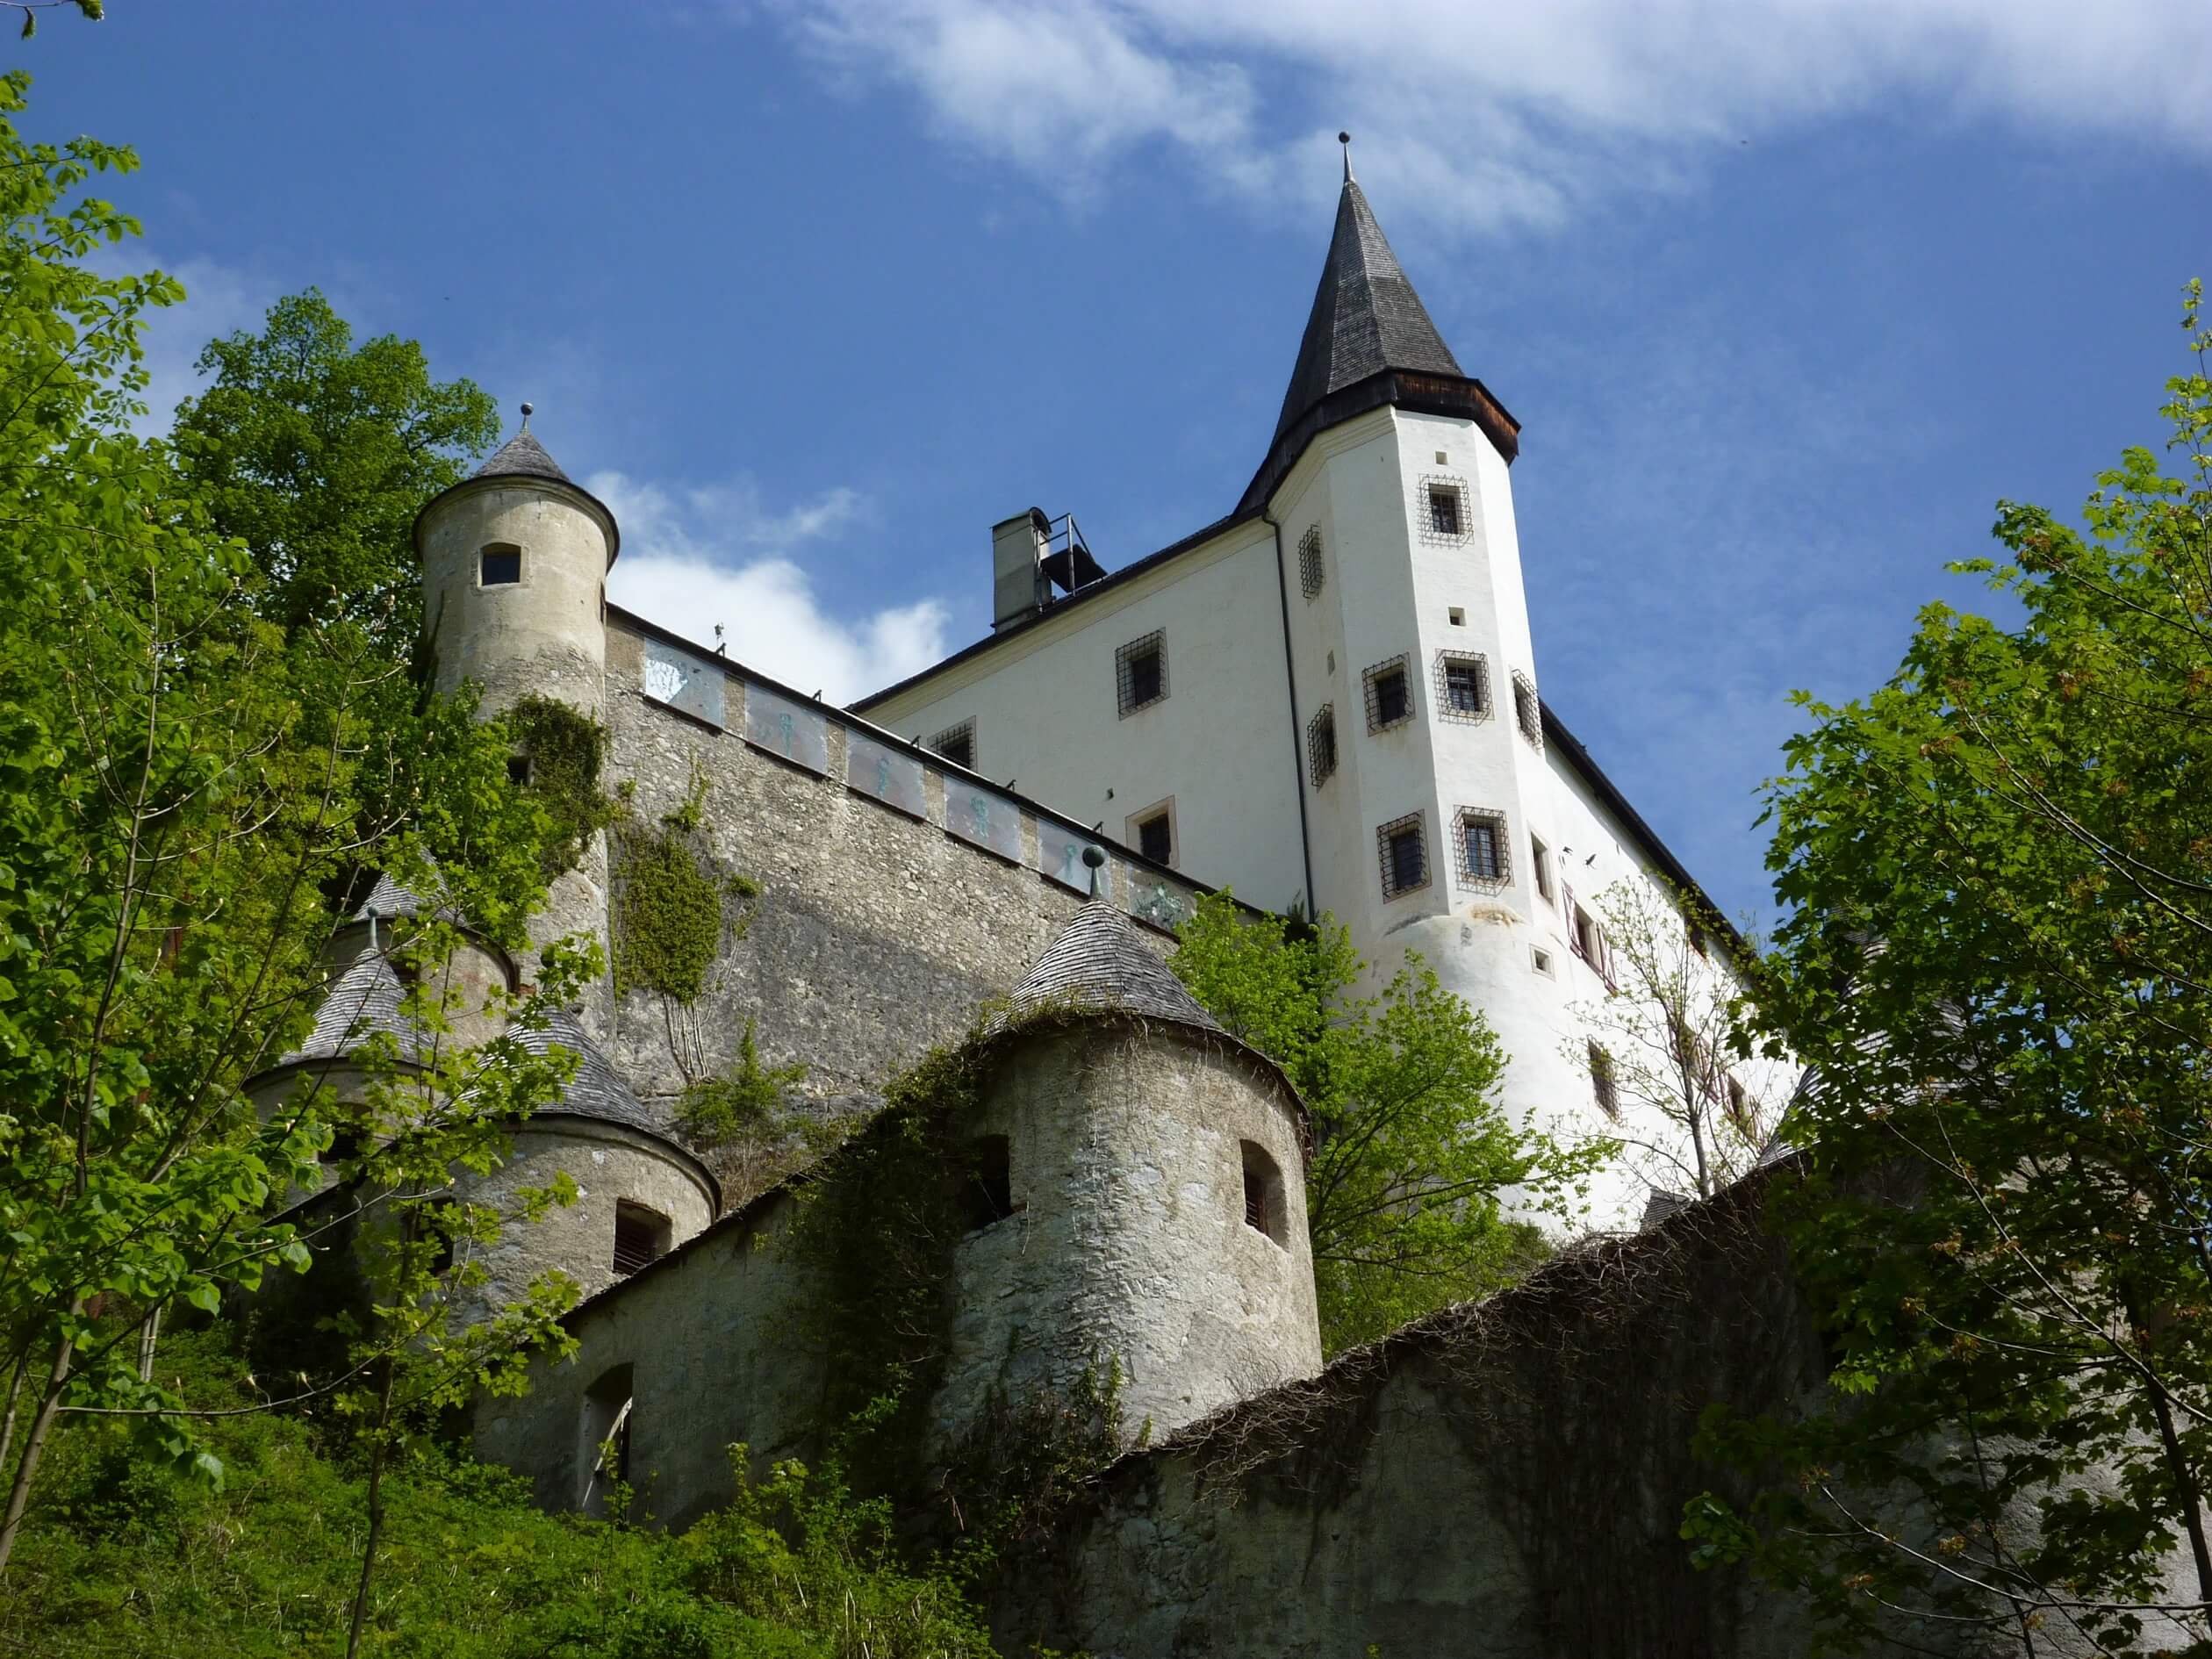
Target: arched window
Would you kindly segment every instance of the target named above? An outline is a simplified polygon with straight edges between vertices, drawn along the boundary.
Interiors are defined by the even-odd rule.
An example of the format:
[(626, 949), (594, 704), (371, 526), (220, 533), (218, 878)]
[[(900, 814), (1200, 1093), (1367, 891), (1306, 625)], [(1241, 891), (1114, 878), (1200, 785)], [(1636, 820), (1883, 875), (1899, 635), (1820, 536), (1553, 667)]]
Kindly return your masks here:
[(1245, 1224), (1282, 1246), (1285, 1241), (1287, 1227), (1285, 1194), (1281, 1171), (1271, 1155), (1256, 1142), (1240, 1141)]
[(626, 1363), (607, 1369), (586, 1391), (580, 1429), (583, 1477), (578, 1496), (578, 1505), (585, 1513), (603, 1513), (612, 1485), (629, 1483), (634, 1393), (633, 1366)]
[(485, 545), (480, 551), (479, 583), (481, 586), (520, 584), (521, 578), (521, 549), (514, 543), (495, 542)]
[(643, 1205), (622, 1200), (616, 1206), (612, 1269), (617, 1276), (628, 1276), (668, 1252), (672, 1239), (672, 1224), (668, 1217)]

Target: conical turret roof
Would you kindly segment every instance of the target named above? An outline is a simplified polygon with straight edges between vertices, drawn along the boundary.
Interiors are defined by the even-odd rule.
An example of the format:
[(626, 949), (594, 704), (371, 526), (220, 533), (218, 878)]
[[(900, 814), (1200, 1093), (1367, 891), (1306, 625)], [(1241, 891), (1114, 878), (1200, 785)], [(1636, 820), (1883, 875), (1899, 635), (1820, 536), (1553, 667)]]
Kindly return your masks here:
[(1074, 1008), (1085, 1012), (1119, 1013), (1167, 1019), (1217, 1032), (1222, 1029), (1140, 936), (1132, 922), (1103, 898), (1093, 898), (1083, 905), (1026, 973), (1012, 992), (1002, 1023), (1010, 1024), (1027, 1014), (1051, 1008)]
[(478, 478), (516, 475), (541, 477), (565, 483), (572, 482), (529, 430), (525, 427), (479, 467), (473, 476)]
[(1397, 259), (1361, 187), (1347, 170), (1341, 190), (1332, 238), (1275, 434), (1279, 442), (1303, 415), (1332, 393), (1387, 369), (1463, 375)]

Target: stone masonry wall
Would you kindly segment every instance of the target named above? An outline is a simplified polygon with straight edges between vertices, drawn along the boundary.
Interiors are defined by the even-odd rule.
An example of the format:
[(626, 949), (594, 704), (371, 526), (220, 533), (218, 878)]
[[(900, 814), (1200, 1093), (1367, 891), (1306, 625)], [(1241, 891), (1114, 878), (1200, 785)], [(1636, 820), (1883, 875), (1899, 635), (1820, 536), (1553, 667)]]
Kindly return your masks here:
[[(615, 1010), (604, 1045), (634, 1091), (650, 1103), (667, 1103), (693, 1072), (712, 1072), (729, 1063), (750, 1017), (765, 1061), (806, 1063), (804, 1090), (832, 1111), (866, 1103), (888, 1077), (933, 1044), (963, 1031), (978, 1003), (1007, 991), (1083, 901), (1081, 890), (1041, 873), (1045, 866), (1065, 872), (1081, 831), (1002, 792), (980, 792), (993, 808), (985, 846), (975, 815), (978, 783), (824, 706), (742, 678), (742, 670), (694, 652), (616, 613), (608, 621), (606, 715), (610, 734), (609, 783), (635, 780), (632, 810), (649, 825), (684, 801), (697, 766), (707, 780), (702, 832), (724, 866), (765, 888), (748, 937), (724, 954), (705, 996), (688, 1011), (635, 991)], [(1142, 921), (1174, 923), (1202, 889), (1102, 842), (1110, 854), (1108, 892)], [(1164, 953), (1173, 941), (1157, 924), (1148, 933)]]
[(1760, 1228), (1756, 1185), (1685, 1212), (1655, 1232), (1585, 1250), (1490, 1302), (1448, 1310), (1336, 1361), (1319, 1377), (1255, 1397), (1115, 1466), (1085, 1511), (1068, 1517), (1047, 1557), (1013, 1564), (995, 1598), (994, 1621), (1002, 1652), (1028, 1651), (1032, 1641), (1107, 1659), (1194, 1655), (1313, 1659), (1446, 1653), (1498, 1659), (1783, 1659), (1808, 1650), (1798, 1610), (1729, 1574), (1694, 1572), (1677, 1533), (1685, 1498), (1732, 1483), (1690, 1453), (1699, 1411), (1714, 1398), (1755, 1411), (1800, 1400), (1820, 1378), (1817, 1342), (1778, 1246)]
[[(1008, 1136), (1013, 1214), (968, 1238), (956, 1252), (950, 1361), (934, 1408), (940, 1422), (957, 1429), (977, 1419), (994, 1385), (1018, 1397), (1038, 1383), (1066, 1391), (1088, 1366), (1121, 1365), (1124, 1426), (1162, 1436), (1231, 1402), (1320, 1368), (1320, 1347), (1307, 1234), (1299, 1125), (1285, 1088), (1226, 1045), (1167, 1023), (1088, 1022), (1020, 1039), (998, 1062), (985, 1103), (964, 1130)], [(1276, 1218), (1282, 1243), (1246, 1224), (1241, 1143), (1258, 1144), (1285, 1178), (1287, 1203)]]

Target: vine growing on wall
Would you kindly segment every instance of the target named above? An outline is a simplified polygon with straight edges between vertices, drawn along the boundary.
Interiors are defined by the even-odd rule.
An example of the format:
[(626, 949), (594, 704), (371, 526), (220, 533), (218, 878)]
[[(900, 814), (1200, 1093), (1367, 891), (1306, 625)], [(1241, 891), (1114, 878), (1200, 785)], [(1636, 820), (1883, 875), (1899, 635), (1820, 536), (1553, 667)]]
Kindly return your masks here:
[(649, 827), (623, 808), (615, 835), (611, 915), (615, 988), (618, 996), (637, 988), (655, 992), (671, 1004), (687, 1009), (706, 992), (708, 974), (723, 947), (744, 937), (760, 887), (748, 877), (722, 868), (708, 847), (703, 830), (707, 776), (695, 764), (685, 799)]
[(800, 1212), (780, 1239), (820, 1287), (807, 1312), (808, 1336), (825, 1360), (825, 1420), (842, 1425), (837, 1460), (859, 1488), (890, 1497), (926, 1536), (954, 1532), (988, 1550), (1035, 1538), (1077, 1488), (1124, 1448), (1120, 1368), (1105, 1356), (1066, 1390), (991, 1390), (982, 1416), (952, 1446), (933, 1446), (931, 1412), (949, 1355), (954, 1249), (975, 1225), (980, 1175), (968, 1126), (981, 1104), (994, 1052), (1007, 1041), (1066, 1023), (1069, 1011), (1046, 1009), (995, 1028), (987, 1009), (962, 1041), (933, 1049), (889, 1084), (881, 1112), (827, 1157), (796, 1191)]
[(606, 755), (607, 734), (601, 723), (559, 700), (532, 694), (518, 700), (502, 717), (525, 765), (522, 778), (525, 792), (545, 811), (554, 825), (540, 855), (548, 881), (578, 868), (590, 838), (614, 822), (620, 808), (600, 788), (600, 776)]

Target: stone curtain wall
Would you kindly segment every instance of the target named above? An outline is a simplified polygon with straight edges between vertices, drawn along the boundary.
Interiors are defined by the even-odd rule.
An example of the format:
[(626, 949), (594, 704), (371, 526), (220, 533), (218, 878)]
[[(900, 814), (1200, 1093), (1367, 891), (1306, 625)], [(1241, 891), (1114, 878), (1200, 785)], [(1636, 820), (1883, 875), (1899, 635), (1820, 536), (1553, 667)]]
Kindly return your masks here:
[(1677, 1532), (1686, 1497), (1732, 1484), (1689, 1452), (1700, 1409), (1716, 1398), (1754, 1411), (1801, 1401), (1821, 1376), (1815, 1337), (1777, 1244), (1762, 1231), (1756, 1180), (1647, 1234), (1584, 1249), (1490, 1302), (1451, 1309), (1339, 1359), (1318, 1377), (1250, 1399), (1112, 1469), (1086, 1511), (1067, 1517), (1047, 1559), (1012, 1562), (995, 1599), (994, 1621), (1002, 1652), (1028, 1651), (1031, 1641), (1110, 1659), (1183, 1654), (1297, 1659), (1447, 1653), (1498, 1659), (1778, 1659), (1806, 1652), (1809, 1632), (1789, 1604), (1753, 1594), (1741, 1574), (1693, 1572)]
[[(962, 1032), (978, 1002), (1007, 992), (1083, 900), (1085, 831), (1004, 792), (983, 787), (833, 708), (745, 679), (742, 672), (614, 613), (607, 640), (608, 781), (635, 780), (632, 810), (649, 826), (684, 802), (697, 767), (706, 781), (700, 831), (724, 869), (755, 880), (764, 889), (749, 936), (722, 957), (701, 1000), (687, 1011), (635, 991), (613, 1013), (608, 1051), (635, 1092), (664, 1106), (686, 1081), (678, 1049), (707, 1072), (729, 1064), (751, 1017), (765, 1062), (802, 1061), (811, 1069), (802, 1088), (831, 1111), (868, 1105), (885, 1081), (933, 1044)], [(1180, 920), (1201, 889), (1103, 841), (1109, 894), (1153, 928), (1148, 935), (1164, 953), (1173, 942), (1158, 926)]]

